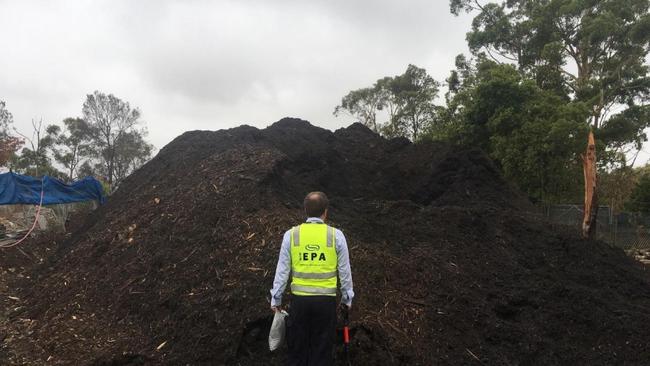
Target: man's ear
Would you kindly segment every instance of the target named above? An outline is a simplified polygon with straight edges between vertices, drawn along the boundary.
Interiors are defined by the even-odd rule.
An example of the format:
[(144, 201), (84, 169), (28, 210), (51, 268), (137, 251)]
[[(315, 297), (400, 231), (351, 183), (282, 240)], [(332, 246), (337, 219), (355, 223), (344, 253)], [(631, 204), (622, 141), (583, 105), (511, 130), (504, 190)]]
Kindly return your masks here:
[(326, 219), (328, 214), (328, 209), (325, 209), (325, 210), (323, 214), (323, 219)]

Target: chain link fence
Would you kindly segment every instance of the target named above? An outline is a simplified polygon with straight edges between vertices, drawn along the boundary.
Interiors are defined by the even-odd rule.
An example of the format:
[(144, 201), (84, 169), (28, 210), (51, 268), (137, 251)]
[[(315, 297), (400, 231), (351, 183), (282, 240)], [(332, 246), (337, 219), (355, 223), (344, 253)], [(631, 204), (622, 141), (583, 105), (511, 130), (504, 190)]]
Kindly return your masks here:
[[(650, 215), (646, 215), (638, 213), (624, 212), (614, 214), (609, 206), (599, 206), (597, 220), (596, 237), (615, 246), (620, 247), (626, 250), (643, 249), (650, 249)], [(564, 226), (571, 230), (575, 230), (581, 233), (583, 214), (583, 205), (558, 204), (546, 206), (542, 208), (543, 214), (551, 223)]]

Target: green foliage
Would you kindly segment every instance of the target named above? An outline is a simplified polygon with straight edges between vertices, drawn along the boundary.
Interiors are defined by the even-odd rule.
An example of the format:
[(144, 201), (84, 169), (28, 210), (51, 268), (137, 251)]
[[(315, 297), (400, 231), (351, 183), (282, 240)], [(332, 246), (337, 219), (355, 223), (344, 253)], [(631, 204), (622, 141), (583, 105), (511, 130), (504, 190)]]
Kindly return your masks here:
[(57, 137), (60, 132), (60, 127), (55, 125), (49, 125), (43, 129), (43, 120), (38, 121), (32, 120), (32, 132), (31, 136), (21, 135), (27, 143), (18, 156), (14, 156), (12, 164), (12, 168), (21, 173), (34, 176), (51, 175), (49, 176), (60, 177), (64, 175), (53, 166), (49, 155), (52, 151), (56, 142)]
[(581, 118), (584, 112), (581, 108), (570, 104), (562, 105), (554, 95), (542, 95), (533, 97), (523, 102), (524, 107), (518, 110), (510, 109), (498, 111), (488, 124), (492, 135), (490, 139), (490, 155), (501, 164), (505, 175), (525, 190), (531, 198), (544, 202), (573, 201), (580, 195), (581, 185), (575, 183), (580, 181), (582, 171), (577, 152), (583, 149), (588, 131)]
[(624, 166), (619, 168), (606, 171), (601, 171), (598, 176), (598, 197), (600, 204), (607, 205), (616, 213), (621, 212), (625, 207), (624, 205), (629, 201), (630, 197), (638, 182), (639, 176), (643, 174), (644, 169), (634, 168), (630, 166)]
[[(352, 91), (342, 98), (341, 104), (334, 109), (335, 116), (345, 112), (356, 118), (365, 125), (387, 137), (406, 137), (416, 140), (420, 139), (422, 131), (435, 122), (437, 109), (434, 102), (439, 90), (439, 83), (432, 78), (425, 69), (409, 64), (404, 74), (391, 77), (385, 77), (378, 80), (373, 86)], [(377, 121), (379, 111), (387, 114), (388, 120), (384, 122)]]
[(590, 112), (580, 103), (571, 103), (554, 93), (539, 87), (534, 80), (525, 77), (513, 66), (482, 59), (473, 67), (462, 61), (463, 69), (456, 71), (456, 75), (464, 75), (454, 90), (447, 95), (448, 107), (440, 113), (442, 123), (445, 127), (433, 132), (434, 139), (450, 140), (460, 144), (481, 147), (498, 163), (507, 178), (514, 182), (534, 200), (545, 201), (575, 200), (580, 188), (575, 183), (581, 174), (580, 152), (584, 149), (588, 128), (584, 123), (584, 118)]
[(140, 131), (134, 130), (125, 133), (119, 136), (115, 143), (116, 148), (115, 161), (115, 184), (118, 185), (132, 172), (141, 166), (151, 158), (151, 154), (153, 150), (153, 146), (145, 141), (146, 131)]
[(628, 145), (633, 145), (637, 150), (641, 149), (643, 142), (647, 141), (647, 136), (644, 131), (650, 124), (650, 106), (644, 106), (632, 105), (623, 111), (614, 115), (603, 123), (601, 127), (597, 132), (597, 137), (607, 145), (621, 150)]
[[(603, 137), (606, 149), (624, 153), (631, 147), (638, 147), (647, 137), (641, 132), (650, 125), (650, 119), (640, 117), (648, 114), (638, 107), (646, 104), (650, 95), (650, 80), (646, 58), (650, 50), (650, 3), (646, 0), (549, 0), (545, 1), (529, 0), (512, 0), (482, 4), (478, 1), (452, 0), (450, 4), (451, 13), (458, 14), (463, 11), (477, 13), (472, 24), (472, 29), (467, 35), (469, 47), (475, 55), (490, 58), (497, 62), (514, 62), (521, 74), (534, 80), (539, 87), (552, 92), (564, 99), (582, 103), (591, 111), (584, 120), (596, 129), (596, 135)], [(609, 112), (622, 104), (630, 108), (610, 117)]]
[(391, 90), (395, 100), (398, 110), (392, 122), (398, 130), (406, 131), (406, 136), (411, 138), (413, 141), (417, 141), (424, 126), (432, 123), (435, 119), (435, 106), (433, 102), (437, 96), (439, 89), (439, 83), (427, 74), (426, 70), (410, 64), (404, 74), (396, 76), (391, 83)]
[(450, 0), (450, 9), (453, 14), (475, 13), (471, 30), (467, 35), (468, 46), (476, 58), (470, 63), (463, 57), (457, 58), (456, 67), (448, 79), (447, 107), (440, 114), (444, 128), (427, 132), (435, 139), (450, 139), (458, 143), (482, 146), (501, 166), (505, 174), (535, 199), (547, 201), (578, 201), (581, 188), (581, 166), (580, 155), (584, 149), (588, 128), (594, 128), (602, 180), (601, 190), (607, 200), (618, 208), (629, 194), (634, 177), (629, 160), (647, 139), (644, 130), (650, 126), (650, 112), (647, 104), (650, 94), (650, 80), (646, 58), (650, 50), (650, 3), (646, 0), (512, 0), (493, 2), (469, 0)]
[(633, 212), (650, 213), (650, 174), (646, 172), (641, 175), (637, 184), (632, 192), (630, 199), (625, 205), (625, 209)]
[[(112, 95), (96, 92), (88, 96), (83, 106), (84, 118), (66, 118), (63, 122), (63, 128), (58, 125), (43, 126), (43, 122), (32, 121), (33, 130), (30, 137), (23, 135), (28, 144), (19, 155), (12, 156), (12, 168), (21, 173), (35, 176), (48, 175), (69, 181), (82, 176), (95, 176), (113, 190), (132, 172), (143, 164), (151, 157), (153, 146), (145, 141), (146, 129), (139, 128), (140, 111), (136, 108), (131, 108), (129, 104)], [(4, 119), (10, 121), (11, 114), (3, 114), (4, 102), (0, 106), (0, 116), (10, 116)], [(65, 167), (65, 173), (59, 171), (56, 167)]]
[(67, 180), (71, 181), (77, 178), (77, 168), (83, 160), (90, 157), (93, 151), (92, 146), (90, 129), (87, 123), (82, 118), (66, 118), (63, 122), (65, 131), (58, 135), (55, 148), (53, 149), (55, 161), (62, 165), (66, 170)]
[(378, 132), (377, 119), (377, 111), (381, 110), (382, 106), (382, 102), (376, 85), (373, 87), (364, 88), (352, 91), (342, 98), (341, 104), (335, 108), (334, 115), (338, 115), (345, 111), (352, 116), (359, 119), (359, 121), (376, 132)]
[[(134, 123), (128, 130), (118, 126), (114, 139), (105, 140), (105, 136), (98, 132), (97, 127), (91, 125), (81, 118), (68, 118), (63, 121), (66, 130), (58, 139), (58, 148), (55, 153), (55, 157), (59, 163), (67, 168), (68, 179), (72, 179), (77, 176), (96, 176), (109, 187), (117, 187), (129, 174), (142, 165), (151, 157), (153, 146), (145, 141), (146, 133), (144, 129), (139, 130), (134, 128)], [(108, 173), (111, 166), (113, 173)], [(112, 182), (107, 178), (112, 176)]]

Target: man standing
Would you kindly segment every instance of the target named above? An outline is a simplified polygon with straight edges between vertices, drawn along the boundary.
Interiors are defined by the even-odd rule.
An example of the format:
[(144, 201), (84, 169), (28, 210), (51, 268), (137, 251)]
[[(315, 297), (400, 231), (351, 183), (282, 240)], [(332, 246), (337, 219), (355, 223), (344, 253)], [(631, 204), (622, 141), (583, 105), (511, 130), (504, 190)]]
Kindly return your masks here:
[(333, 349), (336, 321), (336, 305), (337, 271), (341, 284), (341, 303), (350, 308), (354, 294), (348, 250), (346, 240), (342, 232), (325, 224), (328, 211), (328, 198), (323, 192), (311, 192), (304, 198), (304, 207), (307, 218), (306, 222), (289, 230), (284, 234), (271, 295), (271, 309), (279, 312), (283, 296), (291, 271), (292, 279), (290, 288), (292, 293), (290, 314), (287, 321), (287, 340), (290, 366), (328, 366), (334, 364)]

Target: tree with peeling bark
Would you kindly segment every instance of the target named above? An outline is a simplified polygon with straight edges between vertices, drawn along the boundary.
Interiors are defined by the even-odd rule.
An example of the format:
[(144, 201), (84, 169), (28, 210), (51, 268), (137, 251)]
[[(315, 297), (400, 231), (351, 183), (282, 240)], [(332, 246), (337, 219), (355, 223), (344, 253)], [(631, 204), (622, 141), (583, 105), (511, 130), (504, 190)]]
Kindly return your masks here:
[[(634, 149), (639, 150), (647, 138), (643, 131), (650, 126), (650, 119), (642, 117), (650, 114), (650, 76), (646, 58), (650, 52), (650, 3), (646, 0), (512, 0), (498, 2), (482, 2), (478, 0), (450, 0), (450, 11), (457, 16), (461, 11), (477, 13), (472, 23), (472, 29), (467, 35), (468, 44), (473, 54), (491, 58), (497, 63), (516, 63), (520, 72), (535, 79), (539, 87), (553, 92), (573, 102), (583, 104), (590, 112), (585, 121), (593, 130), (596, 137), (605, 148), (604, 158), (621, 156), (625, 158), (604, 160), (611, 168), (626, 169), (627, 158)], [(585, 192), (585, 222), (583, 226), (585, 235), (592, 236), (595, 216), (586, 213), (597, 212), (595, 187)], [(596, 182), (594, 157), (584, 165), (585, 184), (590, 186)], [(589, 149), (596, 148), (594, 141), (590, 139)]]
[[(650, 3), (646, 0), (518, 0), (498, 2), (483, 2), (476, 0), (450, 0), (451, 12), (457, 15), (461, 12), (477, 13), (472, 24), (472, 29), (467, 35), (468, 44), (473, 54), (483, 54), (499, 63), (515, 63), (523, 74), (532, 76), (544, 90), (551, 90), (573, 101), (583, 103), (591, 110), (587, 123), (593, 128), (597, 138), (611, 151), (622, 153), (646, 140), (643, 130), (650, 125), (650, 119), (635, 117), (649, 112), (650, 80), (646, 59), (650, 50)], [(625, 111), (632, 108), (633, 113)]]
[(553, 92), (540, 88), (534, 80), (523, 75), (512, 65), (497, 63), (488, 59), (469, 61), (460, 56), (457, 60), (457, 68), (448, 79), (449, 91), (446, 95), (447, 105), (438, 115), (439, 120), (434, 129), (428, 129), (427, 134), (433, 139), (453, 142), (462, 145), (482, 148), (495, 161), (506, 178), (517, 185), (532, 201), (547, 203), (573, 201), (579, 199), (582, 189), (574, 184), (580, 178), (582, 165), (579, 161), (589, 129), (584, 121), (589, 112), (581, 103), (568, 102)]
[(585, 200), (584, 203), (584, 213), (583, 217), (582, 232), (584, 238), (593, 238), (596, 230), (596, 223), (598, 212), (598, 197), (596, 187), (597, 189), (596, 147), (593, 133), (591, 130), (588, 137), (588, 144), (585, 153), (582, 157), (583, 161), (584, 183)]

